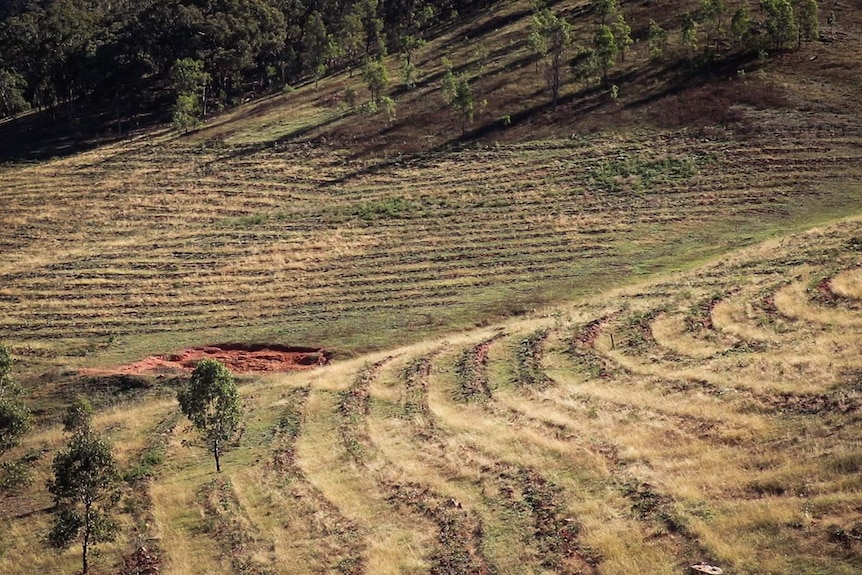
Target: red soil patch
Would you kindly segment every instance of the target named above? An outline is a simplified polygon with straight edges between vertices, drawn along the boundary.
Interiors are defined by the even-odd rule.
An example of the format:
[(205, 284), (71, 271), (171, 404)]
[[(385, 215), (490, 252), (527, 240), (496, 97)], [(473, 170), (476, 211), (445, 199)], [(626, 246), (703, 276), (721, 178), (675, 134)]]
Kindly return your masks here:
[(284, 346), (271, 344), (219, 344), (205, 347), (187, 349), (175, 354), (152, 356), (143, 360), (109, 369), (91, 369), (81, 370), (80, 375), (137, 374), (192, 371), (202, 359), (215, 359), (223, 363), (234, 373), (282, 372), (311, 369), (327, 363), (331, 357), (330, 353), (322, 349)]

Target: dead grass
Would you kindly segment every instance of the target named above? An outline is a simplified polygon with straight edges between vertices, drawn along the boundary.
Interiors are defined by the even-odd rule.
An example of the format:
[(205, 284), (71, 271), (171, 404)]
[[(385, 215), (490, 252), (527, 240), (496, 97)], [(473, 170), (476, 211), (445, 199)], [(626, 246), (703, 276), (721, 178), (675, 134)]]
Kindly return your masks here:
[[(226, 573), (244, 569), (264, 573), (420, 573), (460, 564), (510, 573), (626, 573), (639, 569), (671, 574), (701, 559), (742, 574), (781, 573), (801, 565), (843, 575), (854, 571), (851, 534), (859, 501), (858, 413), (861, 334), (852, 312), (812, 301), (809, 280), (855, 260), (846, 239), (859, 233), (860, 220), (847, 221), (743, 251), (720, 262), (526, 317), (304, 372), (269, 376), (244, 384), (245, 425), (241, 440), (225, 454), (222, 476), (215, 475), (210, 457), (180, 424), (166, 438), (164, 457), (146, 487), (151, 525), (133, 529), (132, 515), (122, 517), (124, 538), (104, 550), (99, 566), (117, 565), (142, 535), (158, 546), (165, 573)], [(124, 466), (131, 466), (150, 443), (149, 434), (176, 409), (169, 398), (113, 407), (98, 414), (95, 426), (110, 437)], [(4, 560), (32, 552), (33, 534), (45, 529), (49, 502), (37, 495), (49, 472), (50, 457), (44, 456), (34, 465), (29, 514), (5, 508)], [(486, 356), (484, 400), (465, 402), (460, 396), (464, 353)], [(541, 332), (542, 354), (531, 354), (546, 386), (517, 386), (518, 343)], [(12, 454), (15, 458), (38, 446), (57, 447), (63, 436), (56, 427), (37, 432)], [(76, 554), (33, 558), (48, 571), (74, 569)], [(761, 306), (765, 286), (775, 290), (776, 310)], [(777, 331), (770, 313), (795, 316)], [(341, 406), (352, 389), (358, 402), (350, 412)], [(582, 369), (586, 360), (603, 362), (603, 370)], [(781, 288), (782, 277), (800, 278)], [(749, 331), (769, 337), (748, 340)], [(747, 344), (766, 340), (765, 349)]]
[[(110, 573), (141, 543), (158, 547), (164, 573), (549, 573), (679, 573), (701, 559), (741, 575), (858, 572), (861, 455), (858, 451), (862, 326), (858, 244), (862, 236), (858, 96), (851, 79), (859, 38), (810, 47), (818, 62), (790, 53), (773, 66), (674, 93), (673, 66), (653, 81), (623, 83), (617, 104), (580, 85), (566, 85), (559, 110), (551, 112), (523, 43), (527, 3), (500, 5), (468, 23), (498, 31), (483, 40), (456, 26), (420, 51), (420, 86), (399, 96), (395, 124), (338, 108), (338, 93), (361, 80), (343, 74), (236, 110), (183, 139), (164, 133), (38, 164), (0, 167), (1, 214), (0, 337), (12, 344), (21, 378), (37, 398), (78, 367), (112, 365), (181, 347), (217, 341), (277, 341), (324, 346), (337, 352), (335, 364), (304, 373), (271, 375), (243, 383), (244, 433), (225, 455), (221, 476), (183, 420), (162, 439), (152, 437), (177, 409), (167, 396), (121, 403), (98, 414), (95, 425), (110, 438), (125, 469), (157, 441), (164, 441), (164, 456), (127, 504), (120, 541), (104, 547), (95, 570)], [(8, 459), (32, 457), (30, 485), (0, 497), (0, 571), (4, 573), (75, 572), (78, 555), (46, 553), (41, 544), (51, 503), (43, 487), (63, 433), (43, 422)], [(445, 54), (476, 75), (476, 146), (451, 147), (454, 125), (437, 94), (440, 57)], [(464, 401), (465, 370), (478, 376), (481, 400)], [(642, 44), (619, 74), (645, 74)], [(670, 7), (628, 5), (633, 15), (665, 17)], [(703, 125), (700, 131), (649, 127), (659, 114), (666, 125)], [(859, 15), (842, 10), (843, 25), (854, 26)], [(525, 369), (538, 385), (516, 384)], [(591, 27), (587, 17), (575, 21), (579, 35)], [(508, 114), (514, 125), (495, 125)]]

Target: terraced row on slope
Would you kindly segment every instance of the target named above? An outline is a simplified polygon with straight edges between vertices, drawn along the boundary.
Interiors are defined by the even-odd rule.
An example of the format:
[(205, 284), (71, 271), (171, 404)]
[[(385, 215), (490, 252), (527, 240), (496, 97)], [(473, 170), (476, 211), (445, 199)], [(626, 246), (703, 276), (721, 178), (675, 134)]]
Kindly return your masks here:
[(782, 128), (781, 137), (743, 143), (697, 138), (681, 133), (645, 133), (628, 139), (608, 136), (440, 153), (410, 159), (358, 160), (343, 152), (296, 143), (265, 149), (237, 147), (186, 147), (171, 140), (131, 142), (40, 165), (3, 168), (0, 179), (4, 202), (0, 271), (0, 337), (18, 346), (44, 346), (46, 340), (109, 340), (159, 333), (187, 342), (203, 331), (285, 335), (308, 340), (334, 333), (355, 346), (363, 325), (397, 325), (431, 329), (459, 317), (463, 326), (489, 315), (519, 313), (537, 303), (592, 290), (606, 281), (678, 265), (758, 238), (778, 227), (860, 210), (858, 188), (862, 155), (862, 128), (839, 117), (820, 125), (817, 142), (803, 129)]
[[(858, 511), (862, 505), (862, 364), (858, 352), (862, 339), (862, 220), (854, 220), (761, 245), (690, 273), (576, 302), (545, 317), (533, 317), (301, 373), (273, 376), (243, 386), (246, 413), (241, 437), (223, 459), (224, 473), (216, 476), (205, 451), (189, 444), (170, 402), (158, 402), (102, 415), (98, 421), (120, 448), (126, 466), (133, 466), (141, 450), (142, 433), (163, 438), (164, 458), (150, 482), (136, 484), (148, 506), (146, 523), (127, 521), (124, 538), (100, 559), (107, 568), (140, 555), (141, 537), (154, 542), (163, 573), (598, 573), (679, 573), (700, 560), (739, 574), (820, 573), (850, 575), (861, 568)], [(4, 516), (8, 542), (0, 569), (17, 573), (10, 559), (32, 544), (45, 523), (42, 514), (25, 512)], [(36, 567), (49, 570), (74, 563), (75, 557), (41, 554)], [(58, 442), (58, 432), (46, 431), (21, 449)], [(50, 464), (45, 457), (36, 464), (43, 474)], [(144, 421), (156, 421), (157, 435)]]

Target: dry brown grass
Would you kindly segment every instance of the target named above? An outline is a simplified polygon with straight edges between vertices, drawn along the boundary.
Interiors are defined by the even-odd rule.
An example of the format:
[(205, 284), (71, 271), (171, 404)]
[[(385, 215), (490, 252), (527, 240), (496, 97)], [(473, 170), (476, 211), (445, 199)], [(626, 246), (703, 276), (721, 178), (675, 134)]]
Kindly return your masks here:
[[(410, 156), (375, 157), (369, 149), (428, 150), (453, 139), (434, 80), (400, 97), (397, 123), (382, 130), (379, 116), (338, 115), (335, 94), (360, 80), (343, 75), (238, 109), (186, 139), (164, 133), (38, 164), (2, 167), (0, 338), (11, 343), (27, 390), (56, 402), (55, 380), (82, 366), (110, 365), (187, 345), (225, 341), (274, 340), (323, 345), (336, 350), (336, 363), (310, 372), (250, 377), (241, 388), (245, 409), (243, 435), (225, 455), (221, 476), (184, 421), (170, 431), (152, 479), (124, 486), (123, 536), (96, 561), (96, 573), (112, 573), (141, 543), (159, 550), (164, 574), (226, 573), (416, 574), (434, 572), (673, 574), (702, 559), (741, 575), (800, 573), (850, 575), (859, 572), (858, 512), (862, 503), (862, 454), (859, 449), (862, 324), (859, 254), (862, 166), (857, 89), (845, 82), (856, 66), (858, 38), (811, 48), (820, 60), (791, 55), (747, 81), (731, 80), (711, 98), (709, 86), (657, 101), (656, 114), (685, 101), (679, 114), (739, 116), (752, 132), (665, 130), (646, 126), (637, 102), (667, 88), (665, 77), (649, 86), (621, 86), (623, 98), (582, 115), (580, 86), (568, 85), (558, 112), (540, 111), (547, 98), (522, 45), (526, 19), (501, 26), (485, 48), (494, 55), (473, 90), (487, 102), (476, 124), (529, 107), (539, 110), (514, 126), (484, 135), (483, 145)], [(62, 446), (63, 434), (41, 407), (40, 425), (8, 459), (35, 453), (30, 486), (0, 498), (0, 573), (75, 572), (78, 555), (45, 553), (41, 542), (48, 525), (50, 453)], [(95, 420), (128, 471), (154, 443), (155, 428), (177, 414), (173, 399), (159, 396), (102, 410)], [(445, 52), (474, 72), (480, 41), (456, 26), (418, 55), (428, 80)], [(486, 395), (464, 398), (458, 360), (484, 342)], [(526, 340), (547, 329), (540, 346), (529, 349), (543, 385), (532, 389), (516, 379)], [(527, 8), (515, 1), (475, 20), (476, 27)], [(584, 136), (589, 128), (636, 124), (639, 129)], [(764, 89), (781, 85), (781, 111), (771, 110)], [(642, 45), (621, 72), (643, 74)], [(728, 90), (743, 90), (748, 107), (732, 107)], [(803, 233), (790, 234), (839, 217), (847, 219)], [(649, 8), (625, 5), (643, 18)]]
[[(744, 251), (720, 262), (527, 317), (301, 373), (261, 377), (244, 385), (245, 427), (241, 441), (224, 456), (225, 471), (217, 478), (210, 458), (181, 423), (170, 435), (154, 480), (143, 485), (151, 504), (150, 542), (158, 546), (164, 573), (230, 573), (242, 567), (269, 573), (421, 573), (459, 561), (508, 573), (583, 572), (621, 575), (637, 569), (672, 574), (701, 559), (741, 574), (784, 573), (801, 569), (843, 575), (855, 572), (853, 531), (862, 488), (860, 484), (858, 350), (862, 337), (849, 299), (823, 304), (809, 281), (855, 261), (847, 241), (862, 230), (861, 220), (850, 220)], [(152, 427), (172, 414), (174, 401), (160, 398), (99, 412), (95, 426), (110, 437), (125, 468), (149, 445)], [(18, 573), (8, 558), (34, 545), (34, 536), (47, 527), (47, 500), (39, 490), (49, 472), (49, 456), (34, 466), (30, 503), (41, 507), (24, 516), (5, 507), (4, 569)], [(479, 402), (459, 396), (459, 356), (488, 341), (486, 371), (490, 396)], [(540, 330), (549, 330), (538, 361), (550, 384), (534, 390), (515, 383), (520, 341)], [(97, 568), (108, 571), (134, 548), (131, 516), (122, 515), (124, 537), (104, 549)], [(64, 439), (56, 427), (33, 434), (14, 456), (40, 445), (56, 448)], [(78, 558), (73, 552), (58, 556), (42, 553), (35, 563), (47, 570), (73, 570)], [(344, 413), (344, 395), (360, 383), (367, 386), (367, 407)], [(844, 272), (830, 283), (844, 286), (853, 272)], [(587, 337), (580, 329), (601, 318)], [(749, 330), (766, 337), (747, 340)], [(785, 287), (780, 278), (800, 278)]]

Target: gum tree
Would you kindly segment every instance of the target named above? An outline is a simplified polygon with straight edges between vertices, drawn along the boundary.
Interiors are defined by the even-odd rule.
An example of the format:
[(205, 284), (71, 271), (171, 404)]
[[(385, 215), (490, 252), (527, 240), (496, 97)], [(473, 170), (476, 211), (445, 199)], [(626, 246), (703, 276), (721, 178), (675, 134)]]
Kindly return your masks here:
[(566, 60), (567, 55), (572, 43), (571, 26), (565, 19), (557, 16), (547, 9), (543, 9), (534, 14), (531, 24), (531, 33), (529, 39), (529, 43), (534, 52), (541, 56), (541, 67), (544, 73), (547, 84), (552, 94), (552, 106), (556, 108), (560, 88), (562, 84), (562, 73)]
[(608, 75), (609, 68), (615, 65), (617, 55), (619, 50), (611, 28), (605, 25), (600, 25), (596, 31), (594, 38), (594, 53), (598, 64), (602, 70), (602, 78), (603, 84), (606, 84)]
[(619, 0), (592, 0), (591, 5), (596, 14), (599, 25), (605, 25), (612, 20), (619, 10)]
[(657, 62), (663, 55), (667, 41), (667, 32), (654, 20), (650, 20), (648, 36), (648, 46), (650, 59)]
[(765, 25), (767, 33), (772, 42), (774, 49), (779, 51), (785, 48), (787, 42), (798, 37), (798, 27), (793, 7), (790, 0), (762, 0), (761, 7), (766, 16), (766, 20)]
[(47, 538), (51, 546), (58, 549), (65, 549), (71, 546), (76, 540), (80, 541), (82, 552), (82, 571), (86, 574), (89, 569), (89, 553), (96, 544), (113, 540), (118, 529), (109, 512), (117, 499), (114, 487), (118, 476), (116, 463), (110, 446), (90, 429), (90, 412), (86, 409), (82, 412), (77, 408), (90, 406), (85, 402), (69, 407), (66, 421), (74, 421), (76, 425), (67, 427), (71, 434), (67, 449), (57, 454), (52, 465), (53, 477), (48, 483), (48, 489), (54, 498), (54, 524)]
[(196, 367), (187, 385), (179, 390), (177, 398), (183, 413), (191, 422), (193, 426), (203, 437), (215, 460), (216, 471), (220, 473), (220, 458), (223, 444), (233, 437), (240, 420), (241, 410), (237, 388), (232, 374), (221, 362), (211, 359), (203, 359)]
[(472, 121), (474, 113), (474, 107), (473, 96), (469, 81), (469, 79), (461, 75), (455, 75), (450, 67), (443, 81), (443, 92), (444, 100), (450, 107), (460, 122), (462, 136), (465, 134), (467, 122)]
[(387, 71), (382, 59), (372, 58), (367, 58), (363, 67), (363, 77), (368, 87), (371, 96), (371, 100), (375, 106), (380, 104), (383, 90), (389, 85), (389, 79)]
[(12, 357), (8, 347), (0, 344), (0, 456), (17, 445), (29, 429), (30, 421), (30, 412), (20, 398), (21, 391), (11, 378)]
[(816, 0), (798, 0), (798, 6), (799, 14), (798, 19), (799, 43), (803, 40), (809, 41), (817, 39), (819, 35), (818, 5)]

